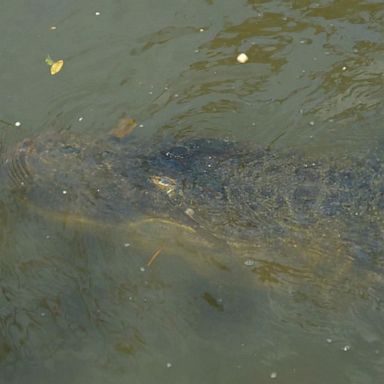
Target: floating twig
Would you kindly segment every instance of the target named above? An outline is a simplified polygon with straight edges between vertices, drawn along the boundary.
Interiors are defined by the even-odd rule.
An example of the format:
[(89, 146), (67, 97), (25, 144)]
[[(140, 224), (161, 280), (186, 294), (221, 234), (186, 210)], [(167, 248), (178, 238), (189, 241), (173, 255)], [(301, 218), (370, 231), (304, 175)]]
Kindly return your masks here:
[(160, 254), (162, 251), (162, 247), (161, 247), (152, 255), (147, 264), (147, 265), (149, 268), (152, 264)]

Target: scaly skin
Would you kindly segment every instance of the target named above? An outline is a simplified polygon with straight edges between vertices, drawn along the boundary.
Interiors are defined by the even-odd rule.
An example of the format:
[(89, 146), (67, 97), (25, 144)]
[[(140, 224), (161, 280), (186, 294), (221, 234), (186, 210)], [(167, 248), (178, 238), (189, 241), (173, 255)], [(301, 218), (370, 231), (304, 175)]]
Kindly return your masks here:
[(309, 273), (313, 281), (314, 271), (320, 271), (319, 286), (327, 273), (344, 276), (332, 279), (333, 283), (346, 277), (345, 271), (364, 263), (377, 277), (381, 272), (383, 248), (384, 168), (380, 154), (340, 159), (325, 158), (313, 159), (296, 153), (249, 149), (243, 145), (222, 140), (195, 139), (182, 141), (175, 144), (139, 145), (112, 138), (101, 140), (90, 140), (70, 134), (52, 134), (25, 141), (7, 153), (3, 162), (3, 177), (16, 195), (33, 206), (45, 211), (74, 217), (87, 223), (102, 221), (114, 225), (156, 218), (183, 226), (226, 245), (244, 261), (255, 258), (254, 273), (263, 281), (273, 282), (281, 273), (291, 276)]

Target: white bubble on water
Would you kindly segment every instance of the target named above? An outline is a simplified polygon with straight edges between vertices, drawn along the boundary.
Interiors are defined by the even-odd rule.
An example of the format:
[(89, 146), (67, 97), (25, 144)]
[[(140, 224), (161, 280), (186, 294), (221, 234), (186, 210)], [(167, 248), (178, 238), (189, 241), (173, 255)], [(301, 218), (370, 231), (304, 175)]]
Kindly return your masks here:
[(272, 372), (270, 375), (271, 380), (272, 379), (276, 379), (277, 377), (277, 373), (276, 372)]
[(351, 346), (350, 345), (346, 345), (341, 349), (346, 352), (351, 350)]
[(249, 60), (248, 56), (244, 53), (240, 53), (237, 57), (237, 61), (242, 64), (246, 63)]

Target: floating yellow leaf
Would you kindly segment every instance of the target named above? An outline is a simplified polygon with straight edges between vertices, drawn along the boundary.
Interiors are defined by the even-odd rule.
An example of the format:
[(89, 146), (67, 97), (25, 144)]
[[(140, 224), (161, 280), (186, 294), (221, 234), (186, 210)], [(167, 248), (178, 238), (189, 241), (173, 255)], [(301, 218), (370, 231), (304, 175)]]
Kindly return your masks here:
[(54, 75), (58, 73), (62, 68), (64, 64), (64, 62), (63, 60), (59, 60), (55, 62), (54, 62), (51, 67), (50, 71), (51, 75)]
[(50, 70), (51, 75), (54, 75), (58, 73), (62, 68), (64, 64), (64, 61), (62, 60), (53, 61), (51, 57), (48, 54), (47, 57), (45, 60), (46, 64), (50, 66), (51, 67)]
[(137, 122), (132, 118), (128, 117), (124, 117), (119, 120), (116, 128), (111, 132), (112, 136), (113, 136), (118, 139), (122, 139), (126, 137), (136, 128), (137, 124)]

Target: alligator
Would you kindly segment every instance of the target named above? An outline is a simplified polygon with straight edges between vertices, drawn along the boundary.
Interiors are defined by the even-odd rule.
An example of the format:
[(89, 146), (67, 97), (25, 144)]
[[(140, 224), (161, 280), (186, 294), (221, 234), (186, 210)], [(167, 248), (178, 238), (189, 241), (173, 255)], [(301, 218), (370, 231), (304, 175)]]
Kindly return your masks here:
[(384, 246), (383, 236), (384, 222), (384, 167), (381, 151), (372, 151), (356, 156), (312, 156), (295, 151), (253, 148), (246, 144), (224, 139), (195, 138), (141, 143), (123, 135), (112, 135), (102, 139), (91, 139), (69, 132), (42, 134), (32, 139), (26, 139), (6, 152), (2, 164), (2, 176), (13, 196), (43, 212), (54, 212), (56, 216), (70, 217), (80, 221), (109, 223), (115, 225), (152, 219), (177, 224), (228, 247), (239, 255), (244, 263), (251, 266), (262, 280), (273, 281), (279, 273), (293, 274), (300, 269), (320, 269), (327, 264), (327, 272), (363, 265), (377, 276), (381, 276)]

